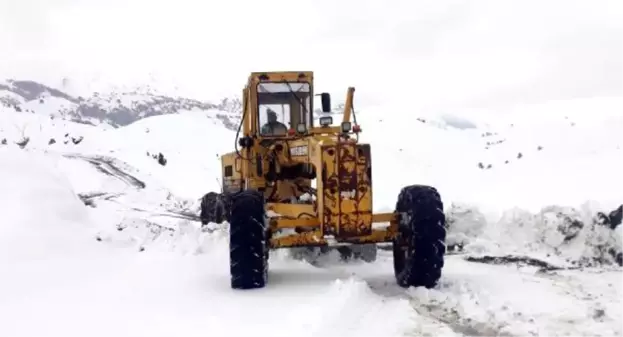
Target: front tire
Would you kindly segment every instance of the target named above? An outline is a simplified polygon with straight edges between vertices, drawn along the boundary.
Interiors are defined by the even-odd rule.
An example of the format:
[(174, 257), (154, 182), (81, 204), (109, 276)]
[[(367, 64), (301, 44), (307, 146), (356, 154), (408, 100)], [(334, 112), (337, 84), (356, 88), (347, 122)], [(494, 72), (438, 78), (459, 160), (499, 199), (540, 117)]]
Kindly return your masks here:
[(262, 288), (267, 284), (268, 266), (268, 251), (266, 218), (264, 204), (264, 197), (261, 193), (254, 191), (243, 191), (232, 197), (230, 221), (230, 261), (231, 289), (249, 289)]
[(434, 288), (440, 278), (444, 262), (446, 230), (445, 225), (445, 216), (443, 212), (443, 204), (439, 194), (435, 188), (422, 185), (414, 185), (403, 188), (398, 198), (396, 210), (400, 217), (399, 224), (399, 234), (393, 242), (394, 268), (397, 283), (402, 287), (416, 287), (423, 286), (427, 288)]

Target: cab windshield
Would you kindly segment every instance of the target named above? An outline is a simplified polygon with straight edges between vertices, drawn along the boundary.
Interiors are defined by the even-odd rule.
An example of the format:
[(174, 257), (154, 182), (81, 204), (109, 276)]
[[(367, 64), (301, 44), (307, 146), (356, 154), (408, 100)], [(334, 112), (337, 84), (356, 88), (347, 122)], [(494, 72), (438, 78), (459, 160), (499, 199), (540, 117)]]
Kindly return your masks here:
[(311, 126), (311, 96), (309, 83), (299, 82), (267, 82), (258, 84), (258, 109), (260, 128), (260, 134), (263, 136), (281, 136), (286, 135), (289, 129), (296, 129), (298, 124), (304, 123), (308, 130)]

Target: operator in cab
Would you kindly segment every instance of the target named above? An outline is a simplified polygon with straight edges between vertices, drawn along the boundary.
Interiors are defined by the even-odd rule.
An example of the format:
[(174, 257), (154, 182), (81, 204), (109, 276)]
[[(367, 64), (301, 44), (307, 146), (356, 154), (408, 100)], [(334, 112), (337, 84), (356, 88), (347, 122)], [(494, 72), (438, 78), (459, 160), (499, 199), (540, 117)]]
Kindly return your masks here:
[(262, 126), (261, 131), (261, 135), (278, 136), (284, 135), (287, 133), (287, 129), (286, 125), (278, 121), (277, 113), (268, 107), (267, 112), (267, 123)]

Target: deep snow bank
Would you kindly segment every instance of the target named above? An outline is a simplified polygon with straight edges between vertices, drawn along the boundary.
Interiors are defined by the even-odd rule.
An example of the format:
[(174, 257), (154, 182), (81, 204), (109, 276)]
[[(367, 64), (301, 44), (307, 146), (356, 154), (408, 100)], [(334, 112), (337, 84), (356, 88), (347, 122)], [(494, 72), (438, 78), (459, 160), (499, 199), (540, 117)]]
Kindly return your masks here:
[(623, 265), (623, 227), (619, 224), (614, 230), (599, 217), (599, 211), (608, 217), (611, 210), (600, 209), (599, 205), (587, 203), (577, 208), (556, 206), (548, 206), (535, 213), (519, 208), (506, 210), (499, 219), (487, 217), (476, 208), (468, 205), (452, 204), (447, 212), (448, 226), (447, 246), (469, 254), (514, 255), (528, 256), (549, 261), (561, 266)]
[[(43, 154), (39, 155), (16, 149), (0, 148), (0, 206), (2, 217), (0, 224), (0, 258), (11, 264), (40, 259), (47, 259), (81, 252), (87, 244), (90, 219), (82, 203), (72, 190), (65, 176), (55, 169), (52, 161)], [(8, 265), (2, 262), (3, 268)]]

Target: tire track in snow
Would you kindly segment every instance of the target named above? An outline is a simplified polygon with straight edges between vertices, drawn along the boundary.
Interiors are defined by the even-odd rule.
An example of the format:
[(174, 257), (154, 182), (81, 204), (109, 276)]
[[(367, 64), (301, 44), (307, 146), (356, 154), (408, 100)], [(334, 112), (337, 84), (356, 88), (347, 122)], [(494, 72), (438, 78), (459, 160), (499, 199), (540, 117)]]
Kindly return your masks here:
[[(621, 268), (608, 268), (604, 269), (588, 268), (579, 271), (571, 270), (563, 270), (552, 272), (537, 273), (536, 275), (550, 281), (554, 287), (556, 292), (576, 299), (578, 305), (585, 308), (587, 322), (590, 322), (590, 328), (585, 330), (584, 334), (590, 333), (595, 336), (623, 336), (623, 328), (620, 324), (620, 319), (623, 315), (622, 296), (623, 274)], [(566, 323), (573, 323), (572, 319)]]
[(144, 189), (146, 186), (145, 182), (126, 172), (119, 168), (117, 164), (118, 160), (113, 158), (100, 156), (88, 156), (73, 154), (64, 154), (63, 156), (67, 158), (84, 160), (93, 165), (99, 171), (105, 174), (116, 178), (129, 185), (137, 188), (138, 189)]
[[(559, 334), (612, 336), (623, 334), (617, 317), (621, 317), (621, 283), (623, 275), (620, 271), (600, 271), (608, 280), (596, 281), (601, 276), (581, 271), (572, 270), (556, 271), (556, 276), (540, 272), (535, 268), (519, 268), (515, 266), (490, 265), (465, 261), (461, 256), (447, 257), (443, 275), (439, 285), (435, 289), (416, 288), (404, 289), (395, 284), (391, 270), (391, 257), (384, 253), (374, 265), (371, 272), (352, 266), (336, 267), (355, 274), (365, 280), (374, 292), (387, 298), (407, 299), (417, 315), (414, 319), (418, 325), (410, 334), (414, 336), (436, 335), (501, 336), (531, 336)], [(378, 269), (387, 269), (381, 275)]]
[[(135, 176), (119, 168), (118, 162), (128, 165), (114, 158), (98, 156), (88, 156), (72, 154), (65, 154), (64, 156), (71, 159), (80, 159), (86, 161), (94, 166), (100, 172), (118, 179), (127, 184), (136, 188), (138, 190), (146, 189), (146, 183)], [(131, 210), (139, 212), (143, 212), (158, 216), (177, 218), (184, 220), (196, 221), (200, 221), (200, 217), (191, 211), (185, 210), (165, 209), (161, 211), (152, 211), (141, 208), (130, 206), (117, 202), (118, 204), (126, 206)], [(96, 199), (103, 199), (112, 202), (116, 202), (113, 200), (126, 194), (122, 193), (95, 192), (81, 195), (81, 199), (86, 202)]]
[[(604, 314), (584, 298), (584, 291), (576, 285), (569, 284), (568, 280), (544, 277), (533, 268), (519, 268), (512, 266), (496, 266), (475, 264), (459, 258), (447, 260), (444, 276), (437, 289), (411, 289), (407, 291), (416, 310), (425, 315), (429, 315), (449, 324), (456, 331), (466, 335), (528, 336), (551, 335), (555, 334), (612, 336), (621, 334), (620, 325), (616, 319), (595, 319), (596, 315)], [(619, 299), (611, 301), (610, 318), (614, 317), (622, 311), (613, 308), (620, 307), (620, 292), (605, 290), (602, 286), (601, 291)], [(593, 284), (596, 280), (581, 271), (564, 271), (585, 278), (587, 284)]]
[[(120, 168), (121, 164), (128, 166), (129, 165), (114, 158), (101, 156), (90, 156), (75, 154), (63, 154), (64, 157), (71, 159), (82, 160), (87, 162), (92, 165), (100, 172), (117, 179), (138, 190), (142, 190), (146, 188), (146, 183), (133, 175)], [(201, 217), (188, 211), (181, 211), (169, 209), (160, 210), (160, 211), (149, 210), (129, 205), (114, 200), (127, 194), (123, 193), (93, 192), (95, 193), (81, 194), (78, 195), (86, 205), (93, 206), (96, 199), (109, 201), (125, 207), (129, 210), (142, 213), (146, 213), (152, 216), (175, 218), (182, 220), (186, 220), (199, 222)]]

